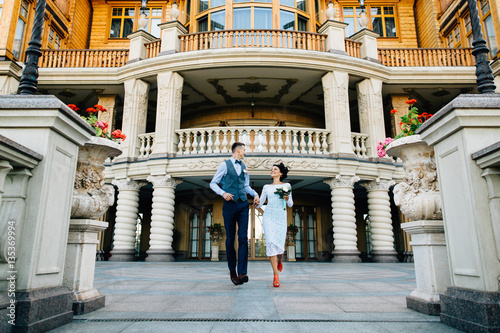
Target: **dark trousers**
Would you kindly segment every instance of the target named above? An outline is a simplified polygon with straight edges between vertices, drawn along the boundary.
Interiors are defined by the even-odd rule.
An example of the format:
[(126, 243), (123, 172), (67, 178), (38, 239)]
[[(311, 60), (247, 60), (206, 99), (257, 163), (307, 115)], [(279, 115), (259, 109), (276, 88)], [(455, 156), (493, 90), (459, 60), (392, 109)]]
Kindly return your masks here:
[[(229, 271), (236, 271), (236, 263), (238, 267), (237, 272), (239, 274), (247, 274), (248, 252), (248, 227), (249, 205), (248, 201), (224, 201), (223, 208), (223, 212), (224, 224), (226, 232), (226, 243), (225, 241), (228, 264)], [(236, 224), (238, 224), (238, 263), (236, 259), (236, 253), (234, 245), (236, 233)]]

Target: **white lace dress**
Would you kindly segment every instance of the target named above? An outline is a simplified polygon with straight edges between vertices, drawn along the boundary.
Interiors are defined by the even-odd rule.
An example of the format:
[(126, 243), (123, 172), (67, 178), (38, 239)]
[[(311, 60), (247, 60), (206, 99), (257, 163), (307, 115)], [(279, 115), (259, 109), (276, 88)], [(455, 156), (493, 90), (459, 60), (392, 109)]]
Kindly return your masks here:
[[(283, 184), (271, 185), (264, 185), (260, 199), (260, 203), (257, 209), (263, 206), (267, 198), (268, 203), (263, 214), (263, 227), (266, 240), (266, 252), (267, 256), (273, 256), (284, 253), (284, 248), (287, 230), (287, 211), (284, 207), (284, 200), (280, 198), (278, 194), (275, 193), (278, 188), (282, 187), (291, 189), (291, 185), (288, 183)], [(288, 201), (286, 203), (289, 207), (293, 207), (292, 193), (290, 193)]]

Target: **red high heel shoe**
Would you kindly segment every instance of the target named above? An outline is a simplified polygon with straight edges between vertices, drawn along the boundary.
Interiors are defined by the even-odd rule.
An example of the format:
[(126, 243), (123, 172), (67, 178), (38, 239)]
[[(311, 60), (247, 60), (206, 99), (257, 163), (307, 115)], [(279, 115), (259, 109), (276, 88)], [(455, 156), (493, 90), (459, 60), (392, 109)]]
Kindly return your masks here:
[(280, 275), (274, 275), (273, 284), (274, 287), (280, 287), (279, 276)]
[(283, 263), (281, 262), (279, 262), (277, 266), (277, 270), (281, 273), (283, 269)]

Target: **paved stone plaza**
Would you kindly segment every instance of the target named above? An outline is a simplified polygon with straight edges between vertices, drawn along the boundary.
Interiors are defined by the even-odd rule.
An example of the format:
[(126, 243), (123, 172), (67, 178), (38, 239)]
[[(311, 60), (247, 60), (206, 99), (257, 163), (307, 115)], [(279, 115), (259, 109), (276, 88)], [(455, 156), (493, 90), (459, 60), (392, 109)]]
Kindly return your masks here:
[(284, 263), (284, 272), (280, 274), (281, 288), (273, 288), (270, 264), (266, 261), (249, 261), (249, 283), (236, 287), (230, 282), (226, 262), (197, 262), (160, 263), (142, 262), (96, 262), (95, 287), (106, 296), (106, 307), (88, 314), (74, 317), (73, 323), (54, 330), (52, 332), (212, 332), (424, 332), (459, 332), (440, 323), (439, 317), (429, 316), (407, 309), (405, 299), (415, 287), (414, 265), (410, 263), (384, 264), (380, 263), (348, 264), (320, 263), (316, 262)]

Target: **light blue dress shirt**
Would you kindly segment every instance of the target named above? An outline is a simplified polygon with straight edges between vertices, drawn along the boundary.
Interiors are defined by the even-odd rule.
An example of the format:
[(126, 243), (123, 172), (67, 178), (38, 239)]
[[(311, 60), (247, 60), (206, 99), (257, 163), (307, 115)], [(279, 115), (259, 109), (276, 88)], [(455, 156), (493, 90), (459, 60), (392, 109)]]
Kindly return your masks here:
[[(216, 193), (221, 196), (226, 192), (218, 185), (221, 181), (224, 188), (225, 178), (227, 174), (227, 166), (225, 160), (219, 166), (215, 175), (210, 183), (210, 188)], [(249, 184), (249, 176), (248, 171), (245, 175), (245, 182), (244, 187), (246, 193), (251, 195), (254, 197), (258, 195), (256, 191), (251, 188)], [(236, 171), (237, 175), (240, 175), (242, 171), (242, 167), (240, 163), (236, 163), (236, 159), (232, 157), (230, 159)]]

